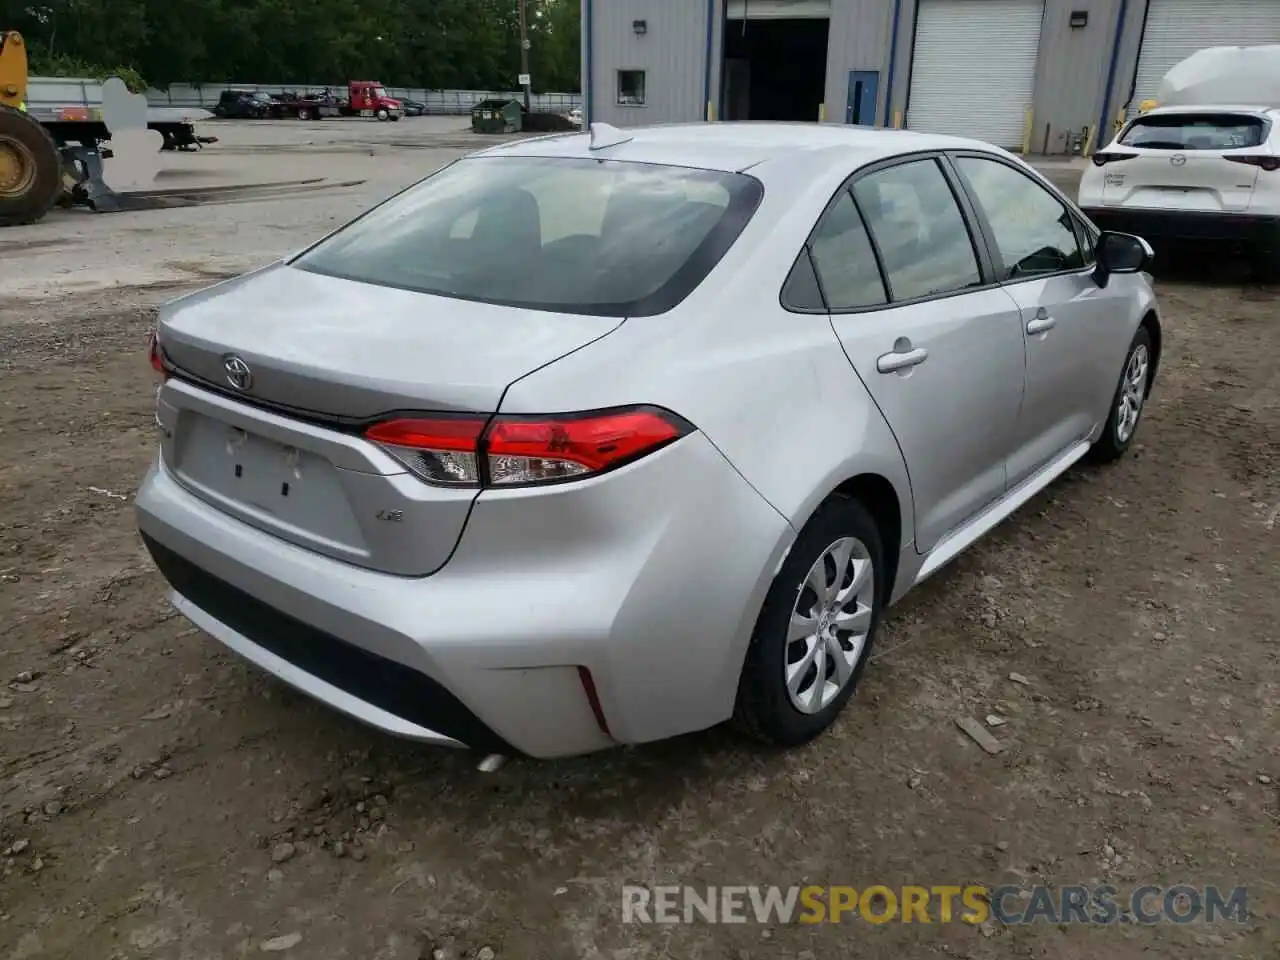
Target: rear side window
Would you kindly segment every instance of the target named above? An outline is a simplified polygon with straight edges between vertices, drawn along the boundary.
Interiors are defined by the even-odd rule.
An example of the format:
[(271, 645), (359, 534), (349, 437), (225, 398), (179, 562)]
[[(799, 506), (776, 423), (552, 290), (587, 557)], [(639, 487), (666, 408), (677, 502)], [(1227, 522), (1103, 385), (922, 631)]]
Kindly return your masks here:
[(1149, 115), (1135, 120), (1126, 130), (1120, 140), (1121, 144), (1134, 147), (1188, 151), (1195, 150), (1226, 150), (1259, 146), (1265, 141), (1267, 124), (1264, 120), (1246, 115), (1217, 113), (1183, 114)]
[(380, 206), (292, 261), (299, 268), (342, 278), (445, 296), (537, 309), (608, 316), (644, 316), (666, 311), (688, 295), (721, 259), (756, 210), (764, 187), (747, 175), (658, 165), (565, 158), (478, 157), (457, 162)]
[(849, 194), (844, 191), (819, 223), (811, 242), (812, 258), (829, 308), (834, 311), (884, 304), (887, 300), (885, 288), (865, 226)]
[(857, 179), (852, 190), (881, 256), (892, 300), (901, 301), (942, 294), (982, 284), (973, 243), (954, 194), (935, 160), (903, 162)]

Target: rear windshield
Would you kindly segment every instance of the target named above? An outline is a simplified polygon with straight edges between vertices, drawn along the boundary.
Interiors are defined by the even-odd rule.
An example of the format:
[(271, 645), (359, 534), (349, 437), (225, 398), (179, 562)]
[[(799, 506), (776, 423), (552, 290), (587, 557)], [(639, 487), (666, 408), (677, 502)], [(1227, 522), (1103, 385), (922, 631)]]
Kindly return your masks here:
[(1121, 144), (1151, 149), (1190, 150), (1226, 150), (1259, 146), (1264, 141), (1266, 123), (1261, 119), (1245, 115), (1213, 113), (1209, 114), (1173, 114), (1142, 117), (1134, 121), (1121, 138)]
[(746, 175), (646, 164), (563, 158), (480, 157), (459, 161), (383, 204), (296, 259), (294, 265), (323, 274), (439, 295), (563, 312), (616, 316), (652, 315), (672, 308), (706, 277), (748, 222), (762, 195), (761, 183)]

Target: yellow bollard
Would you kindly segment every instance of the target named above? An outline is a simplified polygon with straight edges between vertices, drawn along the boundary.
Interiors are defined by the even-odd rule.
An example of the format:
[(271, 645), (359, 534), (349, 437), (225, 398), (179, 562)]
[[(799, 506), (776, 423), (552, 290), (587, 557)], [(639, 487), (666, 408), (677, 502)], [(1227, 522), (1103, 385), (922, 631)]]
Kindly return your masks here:
[(1031, 142), (1033, 134), (1033, 121), (1034, 117), (1033, 110), (1029, 108), (1026, 113), (1024, 128), (1024, 134), (1021, 153), (1025, 156), (1030, 153)]
[(893, 125), (894, 129), (902, 129), (902, 115), (901, 111), (895, 111), (894, 116)]

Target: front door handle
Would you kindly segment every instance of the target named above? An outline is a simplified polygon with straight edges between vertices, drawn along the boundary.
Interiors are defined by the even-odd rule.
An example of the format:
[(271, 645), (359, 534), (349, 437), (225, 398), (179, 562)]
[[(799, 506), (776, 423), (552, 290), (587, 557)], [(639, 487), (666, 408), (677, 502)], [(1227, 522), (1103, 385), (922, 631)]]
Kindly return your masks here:
[(903, 371), (914, 367), (924, 362), (928, 356), (928, 351), (923, 348), (915, 348), (887, 353), (879, 357), (876, 364), (878, 372), (885, 374)]
[(1026, 324), (1026, 332), (1030, 335), (1034, 335), (1045, 333), (1056, 326), (1057, 321), (1045, 309), (1041, 308), (1037, 312), (1034, 318)]

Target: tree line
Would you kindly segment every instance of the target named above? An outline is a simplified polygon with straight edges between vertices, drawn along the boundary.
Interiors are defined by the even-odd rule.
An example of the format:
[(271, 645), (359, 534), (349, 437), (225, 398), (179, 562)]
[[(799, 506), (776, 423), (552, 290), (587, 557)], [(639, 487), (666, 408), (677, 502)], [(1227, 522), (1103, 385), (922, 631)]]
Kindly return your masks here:
[[(0, 0), (0, 29), (17, 29), (26, 37), (33, 76), (120, 76), (132, 86), (166, 87), (174, 83), (254, 82), (268, 84), (333, 84), (355, 79), (378, 80), (387, 85), (436, 89), (516, 89), (520, 63), (519, 0), (264, 0)], [(579, 90), (580, 32), (578, 0), (526, 0), (530, 71), (535, 92), (575, 92)]]

